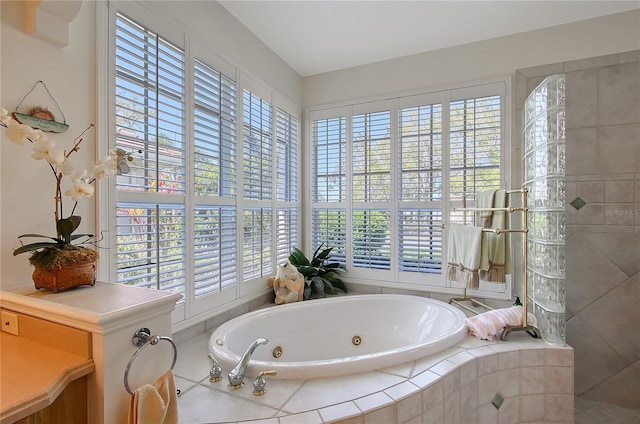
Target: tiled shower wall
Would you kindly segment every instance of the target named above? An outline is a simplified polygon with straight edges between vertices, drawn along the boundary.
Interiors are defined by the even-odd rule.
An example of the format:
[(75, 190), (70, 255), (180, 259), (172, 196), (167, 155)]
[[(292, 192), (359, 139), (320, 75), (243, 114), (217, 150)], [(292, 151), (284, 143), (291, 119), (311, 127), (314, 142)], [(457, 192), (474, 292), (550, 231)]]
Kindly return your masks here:
[[(548, 74), (565, 73), (566, 81), (566, 312), (567, 317), (566, 342), (575, 349), (575, 394), (584, 398), (612, 403), (626, 407), (640, 409), (640, 270), (640, 50), (624, 53), (519, 70), (516, 75), (515, 88), (516, 117), (521, 116), (525, 98)], [(519, 144), (514, 142), (513, 159), (515, 173), (519, 167), (516, 161), (523, 156)], [(586, 204), (578, 209), (570, 204), (579, 197)], [(513, 134), (522, 134), (522, 126), (516, 123)]]

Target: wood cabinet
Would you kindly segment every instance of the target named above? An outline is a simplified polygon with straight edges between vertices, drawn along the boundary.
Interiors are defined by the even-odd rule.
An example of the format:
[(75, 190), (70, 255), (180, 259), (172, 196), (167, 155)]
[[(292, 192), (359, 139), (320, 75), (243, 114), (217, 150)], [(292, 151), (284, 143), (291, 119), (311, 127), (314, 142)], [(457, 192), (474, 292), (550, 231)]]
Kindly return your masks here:
[(69, 383), (52, 404), (16, 422), (16, 424), (58, 424), (62, 423), (69, 424), (83, 424), (87, 423), (88, 416), (87, 409), (87, 377), (82, 377)]
[[(43, 399), (38, 398), (37, 409), (29, 403), (21, 416), (5, 422), (11, 423), (29, 416), (30, 422), (73, 423), (69, 419), (45, 421), (63, 413), (76, 413), (74, 406), (81, 390), (73, 386), (84, 384), (86, 395), (82, 408), (86, 408), (84, 423), (91, 424), (127, 423), (131, 395), (124, 389), (123, 376), (126, 365), (137, 348), (132, 342), (133, 335), (141, 327), (149, 328), (154, 335), (171, 335), (171, 314), (181, 296), (154, 290), (98, 281), (94, 287), (85, 286), (58, 293), (35, 289), (32, 284), (0, 292), (0, 307), (25, 316), (24, 326), (20, 323), (21, 338), (0, 332), (2, 351), (2, 383), (0, 387), (0, 424), (4, 424), (3, 414), (18, 401), (14, 398), (19, 395), (13, 389), (18, 383), (42, 380), (42, 374), (50, 371), (52, 360), (36, 348), (23, 346), (25, 352), (35, 351), (35, 356), (23, 361), (24, 368), (15, 375), (15, 381), (5, 377), (5, 371), (12, 369), (4, 364), (21, 362), (20, 353), (12, 358), (5, 356), (6, 340), (10, 343), (18, 343), (17, 339), (22, 339), (23, 331), (34, 333), (34, 340), (23, 340), (19, 343), (39, 343), (62, 352), (52, 356), (62, 360), (69, 354), (65, 349), (72, 345), (82, 346), (83, 355), (88, 355), (89, 370), (80, 366), (82, 373), (71, 372), (63, 375), (60, 383), (52, 388), (39, 390)], [(132, 387), (152, 382), (165, 373), (170, 363), (165, 357), (169, 352), (165, 345), (144, 350), (152, 357), (146, 361), (140, 360), (135, 369), (137, 378), (132, 381)], [(72, 330), (73, 337), (55, 332), (61, 328)], [(45, 362), (45, 367), (38, 371), (32, 365)], [(71, 386), (78, 379), (85, 381)], [(69, 393), (62, 394), (68, 385)], [(16, 353), (17, 349), (7, 349)], [(48, 325), (44, 331), (42, 325)], [(43, 320), (38, 322), (31, 319)]]
[(2, 310), (14, 317), (18, 335), (0, 331), (0, 378), (2, 382), (0, 386), (0, 423), (66, 423), (87, 423), (87, 398), (88, 376), (95, 371), (91, 346), (91, 333), (22, 313)]

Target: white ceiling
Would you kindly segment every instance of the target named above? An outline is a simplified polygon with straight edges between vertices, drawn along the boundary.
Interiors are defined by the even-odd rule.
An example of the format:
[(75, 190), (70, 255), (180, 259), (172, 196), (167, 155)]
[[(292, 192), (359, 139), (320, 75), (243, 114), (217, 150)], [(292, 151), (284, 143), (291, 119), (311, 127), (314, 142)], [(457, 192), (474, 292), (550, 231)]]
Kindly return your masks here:
[(360, 0), (356, 1), (342, 0), (220, 0), (221, 4), (243, 24), (302, 76), (306, 76), (404, 56), (592, 18), (640, 8), (640, 1), (498, 1)]

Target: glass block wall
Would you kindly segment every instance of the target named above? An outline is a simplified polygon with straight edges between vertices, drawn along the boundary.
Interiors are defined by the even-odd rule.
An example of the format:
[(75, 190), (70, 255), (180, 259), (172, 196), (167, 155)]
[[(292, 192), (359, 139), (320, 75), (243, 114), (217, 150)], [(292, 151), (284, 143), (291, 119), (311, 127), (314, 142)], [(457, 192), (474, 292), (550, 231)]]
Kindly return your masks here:
[(534, 89), (525, 102), (524, 115), (524, 138), (523, 177), (524, 187), (528, 189), (528, 263), (527, 267), (528, 289), (528, 309), (536, 316), (543, 339), (551, 343), (565, 343), (565, 79), (563, 73), (548, 77)]

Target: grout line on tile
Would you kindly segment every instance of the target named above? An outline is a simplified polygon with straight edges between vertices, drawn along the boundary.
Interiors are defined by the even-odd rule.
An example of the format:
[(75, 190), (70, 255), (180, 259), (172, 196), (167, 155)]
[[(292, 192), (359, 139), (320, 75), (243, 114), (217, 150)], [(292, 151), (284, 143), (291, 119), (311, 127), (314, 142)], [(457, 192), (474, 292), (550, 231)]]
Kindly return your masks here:
[[(297, 389), (293, 391), (289, 397), (284, 401), (280, 407), (280, 411), (285, 412), (289, 414), (294, 414), (294, 413), (284, 409), (285, 407), (294, 396), (305, 386), (306, 386), (309, 380), (305, 380)], [(308, 411), (302, 411), (305, 412), (310, 412)], [(294, 412), (297, 413), (301, 413), (299, 412)]]

